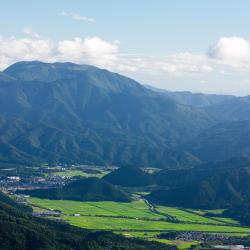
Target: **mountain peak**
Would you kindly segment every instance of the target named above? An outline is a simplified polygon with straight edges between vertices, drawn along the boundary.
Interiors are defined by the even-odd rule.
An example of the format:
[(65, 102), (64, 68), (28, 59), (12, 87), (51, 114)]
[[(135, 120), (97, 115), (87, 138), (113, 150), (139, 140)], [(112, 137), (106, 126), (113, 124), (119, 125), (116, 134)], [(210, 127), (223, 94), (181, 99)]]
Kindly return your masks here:
[(96, 67), (88, 65), (80, 65), (69, 62), (62, 63), (58, 62), (52, 63), (47, 63), (39, 61), (22, 61), (13, 64), (3, 71), (4, 73), (10, 76), (23, 81), (42, 81), (51, 82), (59, 79), (72, 78), (73, 73), (90, 69), (97, 69)]

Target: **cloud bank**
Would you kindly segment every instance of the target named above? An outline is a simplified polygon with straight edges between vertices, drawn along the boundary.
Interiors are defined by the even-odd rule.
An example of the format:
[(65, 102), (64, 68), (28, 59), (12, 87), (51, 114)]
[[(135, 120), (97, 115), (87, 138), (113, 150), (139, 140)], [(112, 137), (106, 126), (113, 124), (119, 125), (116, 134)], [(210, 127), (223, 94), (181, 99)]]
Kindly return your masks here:
[(239, 37), (222, 37), (215, 43), (209, 47), (206, 53), (200, 54), (195, 54), (188, 52), (162, 56), (152, 56), (121, 53), (120, 44), (116, 41), (107, 41), (99, 37), (85, 37), (87, 38), (76, 37), (72, 39), (55, 41), (41, 36), (29, 28), (24, 28), (25, 37), (19, 38), (14, 36), (8, 37), (0, 37), (0, 68), (1, 70), (18, 61), (27, 60), (39, 60), (47, 62), (64, 62), (68, 61), (81, 64), (89, 64), (104, 68), (132, 76), (142, 81), (158, 81), (160, 78), (163, 83), (164, 79), (179, 79), (182, 77), (186, 82), (189, 76), (201, 83), (205, 83), (210, 75), (217, 74), (217, 80), (219, 74), (225, 76), (233, 72), (246, 72), (250, 73), (250, 43), (246, 39)]

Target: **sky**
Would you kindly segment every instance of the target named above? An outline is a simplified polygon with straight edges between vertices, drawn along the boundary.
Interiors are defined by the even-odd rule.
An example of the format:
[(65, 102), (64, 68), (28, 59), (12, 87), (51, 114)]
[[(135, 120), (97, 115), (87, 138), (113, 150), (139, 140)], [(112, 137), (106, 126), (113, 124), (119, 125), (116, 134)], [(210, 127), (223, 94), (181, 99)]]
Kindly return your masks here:
[(0, 0), (0, 71), (18, 61), (29, 60), (39, 60), (47, 62), (66, 61), (82, 64), (90, 64), (116, 72), (133, 78), (141, 83), (168, 90), (241, 95), (250, 95), (250, 0), (211, 0), (207, 1), (193, 0), (88, 0)]

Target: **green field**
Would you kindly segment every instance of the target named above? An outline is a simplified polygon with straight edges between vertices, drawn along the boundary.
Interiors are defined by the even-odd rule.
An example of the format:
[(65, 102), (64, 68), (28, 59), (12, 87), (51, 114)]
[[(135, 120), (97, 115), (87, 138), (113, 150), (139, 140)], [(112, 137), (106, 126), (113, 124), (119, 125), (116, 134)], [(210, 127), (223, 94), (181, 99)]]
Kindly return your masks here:
[[(197, 244), (197, 242), (169, 241), (155, 238), (156, 235), (163, 231), (199, 231), (209, 233), (214, 233), (238, 235), (239, 236), (249, 234), (250, 236), (250, 228), (246, 228), (238, 226), (236, 221), (229, 218), (214, 217), (214, 219), (201, 216), (205, 213), (196, 213), (196, 209), (189, 212), (177, 208), (161, 206), (157, 206), (156, 210), (163, 214), (160, 215), (149, 210), (148, 206), (142, 199), (134, 201), (130, 203), (106, 202), (86, 202), (62, 200), (51, 200), (35, 198), (29, 198), (29, 202), (33, 205), (36, 211), (43, 211), (40, 209), (59, 210), (62, 212), (61, 219), (66, 221), (73, 225), (84, 228), (101, 230), (111, 230), (118, 233), (121, 233), (128, 237), (135, 237), (146, 238), (150, 240), (155, 240), (167, 243), (171, 243), (177, 245), (179, 249), (184, 249), (193, 244)], [(180, 221), (179, 223), (164, 221), (162, 220), (167, 218), (164, 214), (172, 216), (176, 218)], [(74, 216), (74, 214), (80, 214), (80, 216)], [(235, 226), (229, 225), (233, 223), (236, 224)], [(218, 218), (221, 222), (217, 221)]]
[(69, 216), (62, 216), (62, 220), (63, 219), (67, 221), (71, 224), (77, 226), (85, 228), (94, 229), (114, 230), (115, 231), (120, 230), (127, 231), (132, 230), (151, 231), (149, 230), (156, 231), (162, 231), (160, 230), (169, 231), (201, 231), (206, 232), (243, 233), (250, 233), (250, 228), (246, 228), (229, 226), (221, 225), (222, 226), (217, 225), (195, 224), (191, 224), (173, 223), (162, 221), (153, 221), (139, 220), (123, 218), (110, 218), (90, 216), (83, 216), (79, 217)]
[(176, 208), (170, 207), (161, 206), (157, 206), (157, 210), (162, 213), (164, 213), (175, 217), (179, 220), (185, 222), (205, 223), (208, 224), (226, 224), (221, 221), (221, 222), (208, 218), (204, 217), (194, 213), (181, 210)]
[(150, 211), (147, 206), (143, 200), (134, 201), (130, 203), (108, 202), (84, 202), (60, 200), (50, 200), (35, 198), (29, 198), (30, 202), (40, 207), (54, 210), (55, 209), (59, 210), (63, 213), (68, 215), (77, 213), (83, 215), (89, 215), (96, 216), (94, 215), (117, 216), (123, 216), (143, 218), (165, 218), (165, 217), (154, 213)]

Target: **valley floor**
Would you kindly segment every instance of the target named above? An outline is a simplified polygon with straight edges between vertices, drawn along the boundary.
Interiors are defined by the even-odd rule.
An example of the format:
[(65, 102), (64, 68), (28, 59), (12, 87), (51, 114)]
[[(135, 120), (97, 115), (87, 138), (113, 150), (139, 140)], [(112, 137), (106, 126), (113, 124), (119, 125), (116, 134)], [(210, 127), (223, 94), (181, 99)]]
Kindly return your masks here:
[[(73, 225), (84, 228), (101, 230), (110, 230), (117, 233), (121, 233), (128, 237), (137, 237), (169, 243), (169, 240), (156, 238), (158, 234), (165, 232), (179, 232), (186, 231), (193, 232), (214, 233), (222, 235), (235, 235), (239, 236), (250, 235), (250, 228), (240, 226), (238, 222), (228, 218), (218, 217), (222, 210), (213, 212), (214, 214), (218, 213), (218, 216), (208, 217), (203, 216), (208, 211), (194, 210), (184, 210), (177, 208), (162, 206), (153, 207), (146, 201), (142, 199), (137, 200), (130, 203), (108, 202), (83, 202), (63, 200), (49, 200), (30, 197), (28, 200), (32, 205), (35, 212), (42, 215), (44, 211), (48, 211), (56, 210), (62, 212), (59, 218)], [(184, 249), (193, 244), (197, 244), (199, 241), (191, 240), (184, 241), (182, 240), (170, 241), (177, 245), (180, 249)]]

